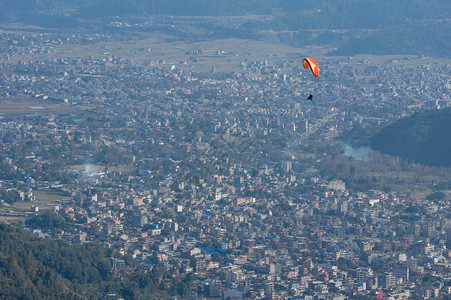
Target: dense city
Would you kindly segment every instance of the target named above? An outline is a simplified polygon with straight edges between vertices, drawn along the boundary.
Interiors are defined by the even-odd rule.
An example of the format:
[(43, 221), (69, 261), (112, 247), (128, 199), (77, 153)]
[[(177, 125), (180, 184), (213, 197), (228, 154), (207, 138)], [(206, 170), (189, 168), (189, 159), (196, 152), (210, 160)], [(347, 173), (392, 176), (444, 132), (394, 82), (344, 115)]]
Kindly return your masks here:
[[(106, 34), (76, 34), (0, 31), (0, 141), (1, 145), (0, 212), (3, 221), (24, 220), (43, 213), (61, 217), (73, 226), (70, 230), (26, 228), (43, 238), (67, 240), (72, 243), (98, 243), (114, 249), (124, 257), (111, 259), (111, 267), (119, 278), (124, 272), (149, 271), (160, 265), (176, 277), (195, 276), (189, 295), (190, 299), (445, 299), (451, 295), (451, 225), (449, 195), (433, 191), (438, 182), (417, 182), (417, 189), (427, 189), (431, 192), (421, 197), (366, 182), (364, 190), (349, 186), (341, 179), (325, 171), (324, 162), (337, 155), (352, 163), (359, 159), (342, 153), (339, 139), (353, 128), (386, 125), (397, 119), (425, 109), (441, 109), (451, 105), (451, 67), (449, 63), (436, 63), (423, 56), (382, 57), (379, 64), (372, 63), (370, 58), (342, 57), (321, 57), (320, 78), (314, 77), (302, 67), (303, 52), (285, 58), (268, 56), (265, 60), (242, 59), (234, 71), (215, 71), (214, 61), (240, 56), (227, 49), (208, 50), (211, 71), (195, 71), (196, 62), (207, 56), (207, 49), (192, 48), (186, 51), (187, 60), (170, 62), (146, 50), (149, 58), (141, 62), (116, 55), (104, 45), (105, 55), (61, 57), (55, 49), (59, 46), (104, 44), (117, 37)], [(133, 270), (125, 266), (125, 256), (131, 256), (138, 262)], [(44, 194), (54, 196), (44, 204), (39, 199)], [(313, 101), (305, 100), (312, 93)]]

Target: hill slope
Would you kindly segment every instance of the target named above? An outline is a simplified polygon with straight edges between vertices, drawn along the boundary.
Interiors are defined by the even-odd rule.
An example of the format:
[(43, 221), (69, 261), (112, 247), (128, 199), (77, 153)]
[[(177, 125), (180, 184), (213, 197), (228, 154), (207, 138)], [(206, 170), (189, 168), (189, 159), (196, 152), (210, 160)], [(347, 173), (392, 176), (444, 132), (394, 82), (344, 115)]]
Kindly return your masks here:
[(97, 245), (72, 245), (59, 240), (41, 239), (22, 229), (12, 225), (0, 224), (0, 299), (98, 299), (109, 293), (114, 293), (126, 299), (135, 299), (141, 297), (145, 299), (169, 298), (170, 296), (159, 289), (154, 283), (155, 274), (158, 270), (147, 273), (124, 274), (123, 280), (118, 281), (114, 278), (109, 259), (114, 251)]
[(421, 112), (400, 120), (385, 128), (372, 139), (372, 148), (391, 155), (407, 158), (423, 164), (434, 166), (451, 166), (451, 108), (440, 110), (436, 110)]

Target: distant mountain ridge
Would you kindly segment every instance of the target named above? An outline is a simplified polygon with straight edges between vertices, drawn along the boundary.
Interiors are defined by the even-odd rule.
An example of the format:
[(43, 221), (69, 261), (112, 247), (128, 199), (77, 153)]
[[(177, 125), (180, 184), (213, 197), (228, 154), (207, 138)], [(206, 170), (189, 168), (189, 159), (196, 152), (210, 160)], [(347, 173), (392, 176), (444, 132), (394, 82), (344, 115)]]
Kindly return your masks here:
[(387, 154), (398, 156), (410, 159), (420, 163), (432, 166), (451, 166), (451, 108), (447, 108), (442, 110), (435, 110), (420, 112), (413, 115), (407, 118), (401, 119), (385, 128), (372, 139), (372, 148)]
[[(152, 15), (206, 16), (255, 15), (274, 15), (279, 23), (287, 22), (298, 29), (299, 25), (303, 28), (333, 28), (337, 29), (350, 28), (374, 28), (383, 25), (401, 24), (409, 20), (417, 21), (429, 19), (447, 19), (451, 12), (451, 4), (446, 0), (432, 0), (428, 1), (416, 0), (399, 0), (395, 1), (383, 0), (352, 0), (342, 1), (326, 0), (322, 1), (306, 0), (184, 0), (84, 0), (77, 1), (61, 0), (5, 0), (0, 3), (1, 13), (5, 18), (0, 19), (0, 23), (8, 22), (15, 18), (18, 22), (21, 17), (58, 15), (65, 16), (76, 16), (80, 18), (113, 17), (140, 17)], [(295, 18), (299, 18), (298, 22), (294, 22)]]
[[(0, 0), (0, 24), (21, 23), (57, 28), (73, 28), (90, 21), (102, 26), (113, 20), (119, 20), (150, 17), (187, 16), (230, 16), (265, 15), (265, 18), (250, 18), (239, 24), (222, 24), (214, 20), (201, 22), (185, 18), (185, 27), (198, 28), (216, 33), (210, 38), (227, 38), (231, 37), (255, 39), (281, 43), (296, 47), (303, 47), (307, 45), (326, 45), (338, 49), (332, 55), (378, 54), (382, 55), (393, 54), (423, 54), (428, 56), (451, 57), (451, 40), (448, 35), (451, 30), (451, 2), (447, 0), (399, 0), (395, 1), (383, 0), (350, 0), (344, 1), (326, 0), (322, 1), (306, 0), (123, 0), (82, 0), (78, 1), (60, 0)], [(189, 32), (182, 32), (185, 36), (189, 38)], [(155, 26), (159, 25), (157, 20)]]

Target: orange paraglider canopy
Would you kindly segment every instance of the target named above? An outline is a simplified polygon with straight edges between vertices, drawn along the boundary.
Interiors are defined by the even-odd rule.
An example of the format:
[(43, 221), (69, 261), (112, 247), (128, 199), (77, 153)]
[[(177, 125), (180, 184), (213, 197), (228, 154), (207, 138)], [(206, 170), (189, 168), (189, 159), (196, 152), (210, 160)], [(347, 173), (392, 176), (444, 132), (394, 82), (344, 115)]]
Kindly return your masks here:
[(312, 72), (315, 77), (319, 77), (319, 69), (318, 64), (316, 59), (308, 58), (304, 58), (303, 61), (303, 67), (306, 69), (310, 68)]

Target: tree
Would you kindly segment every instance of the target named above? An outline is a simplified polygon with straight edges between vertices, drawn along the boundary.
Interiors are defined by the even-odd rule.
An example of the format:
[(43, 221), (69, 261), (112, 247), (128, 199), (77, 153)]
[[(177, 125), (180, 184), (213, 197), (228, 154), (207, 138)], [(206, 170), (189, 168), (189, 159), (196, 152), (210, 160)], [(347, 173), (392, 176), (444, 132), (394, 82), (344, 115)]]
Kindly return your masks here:
[(428, 195), (427, 197), (426, 195), (426, 199), (434, 202), (438, 202), (446, 198), (446, 197), (445, 193), (439, 191)]

